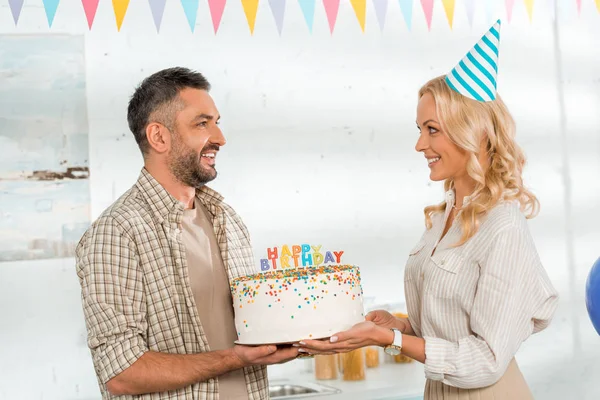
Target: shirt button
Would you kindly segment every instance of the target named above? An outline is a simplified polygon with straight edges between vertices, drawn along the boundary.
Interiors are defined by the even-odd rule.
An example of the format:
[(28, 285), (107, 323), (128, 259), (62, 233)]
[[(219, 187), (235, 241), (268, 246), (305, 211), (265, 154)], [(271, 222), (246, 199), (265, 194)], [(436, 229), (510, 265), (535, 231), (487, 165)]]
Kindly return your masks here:
[(424, 274), (422, 271), (421, 276), (422, 281), (424, 278)]
[(445, 264), (445, 260), (441, 260), (440, 264), (443, 265)]

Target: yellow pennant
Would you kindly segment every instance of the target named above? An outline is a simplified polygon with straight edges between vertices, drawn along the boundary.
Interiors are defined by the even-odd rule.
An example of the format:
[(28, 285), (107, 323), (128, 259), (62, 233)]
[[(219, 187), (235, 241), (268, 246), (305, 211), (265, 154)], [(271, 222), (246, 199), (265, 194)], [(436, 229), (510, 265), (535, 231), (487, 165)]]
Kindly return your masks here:
[(253, 34), (259, 2), (259, 0), (241, 0), (247, 20), (248, 24), (251, 34)]
[(455, 0), (442, 0), (442, 1), (445, 11), (450, 28), (451, 28), (452, 30), (455, 5)]
[(529, 18), (530, 22), (532, 21), (533, 13), (534, 1), (536, 0), (524, 0), (524, 5), (525, 3), (526, 8)]
[(129, 0), (112, 0), (113, 7), (117, 25), (118, 31), (120, 31), (126, 12), (128, 8), (129, 2)]
[(599, 13), (600, 11), (600, 0), (595, 0), (596, 5), (598, 10)]
[(359, 23), (363, 32), (365, 31), (366, 9), (366, 0), (351, 0), (351, 3)]

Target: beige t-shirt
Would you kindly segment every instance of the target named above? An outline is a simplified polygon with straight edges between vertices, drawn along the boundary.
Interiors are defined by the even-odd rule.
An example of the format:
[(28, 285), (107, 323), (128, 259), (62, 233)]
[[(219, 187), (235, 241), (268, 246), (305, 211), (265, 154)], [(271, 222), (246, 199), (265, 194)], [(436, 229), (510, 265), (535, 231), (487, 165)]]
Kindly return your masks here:
[[(211, 221), (210, 214), (196, 198), (194, 209), (185, 210), (182, 223), (183, 231), (182, 239), (186, 249), (186, 253), (190, 283), (203, 329), (206, 335), (211, 351), (227, 349), (231, 347), (237, 338), (235, 327), (232, 301), (228, 277), (222, 259)], [(223, 400), (248, 400), (248, 394), (243, 370), (239, 369), (218, 377), (219, 391), (219, 398)]]

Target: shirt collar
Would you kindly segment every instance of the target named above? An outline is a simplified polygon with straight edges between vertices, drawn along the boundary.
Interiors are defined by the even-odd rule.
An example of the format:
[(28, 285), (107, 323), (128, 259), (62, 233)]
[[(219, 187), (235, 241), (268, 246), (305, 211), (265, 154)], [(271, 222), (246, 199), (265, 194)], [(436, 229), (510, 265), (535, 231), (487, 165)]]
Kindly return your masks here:
[[(169, 214), (173, 213), (182, 215), (185, 208), (183, 204), (169, 193), (147, 170), (143, 168), (136, 183), (137, 188), (138, 188), (147, 201), (154, 216), (158, 218), (160, 222), (168, 218)], [(196, 197), (205, 204), (210, 204), (217, 205), (223, 201), (223, 197), (216, 191), (206, 186), (196, 189)]]
[[(454, 206), (455, 202), (455, 194), (454, 189), (449, 189), (445, 194), (446, 203), (450, 206)], [(463, 204), (461, 208), (466, 206), (467, 205), (468, 205), (471, 200), (471, 196), (464, 196), (463, 200)]]

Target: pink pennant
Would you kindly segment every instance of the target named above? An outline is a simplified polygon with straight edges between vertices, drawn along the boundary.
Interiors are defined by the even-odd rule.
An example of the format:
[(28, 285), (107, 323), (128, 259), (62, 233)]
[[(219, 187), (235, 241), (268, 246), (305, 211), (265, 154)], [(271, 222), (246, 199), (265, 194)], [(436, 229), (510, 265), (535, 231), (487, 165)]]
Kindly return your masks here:
[(88, 23), (88, 26), (91, 31), (91, 29), (93, 24), (97, 9), (99, 1), (100, 0), (82, 0), (83, 7), (85, 12)]
[(329, 25), (331, 34), (332, 34), (334, 29), (339, 9), (340, 0), (323, 0), (324, 7), (326, 12)]
[(505, 5), (506, 3), (506, 9), (508, 22), (511, 22), (514, 5), (515, 0), (506, 0)]
[(581, 0), (577, 0), (577, 5), (578, 15), (581, 15), (582, 2)]
[(421, 0), (421, 4), (425, 15), (428, 27), (428, 30), (432, 29), (431, 28), (432, 16), (433, 12), (434, 0)]
[(215, 34), (216, 34), (220, 25), (221, 20), (227, 0), (208, 0), (210, 11), (214, 29)]

